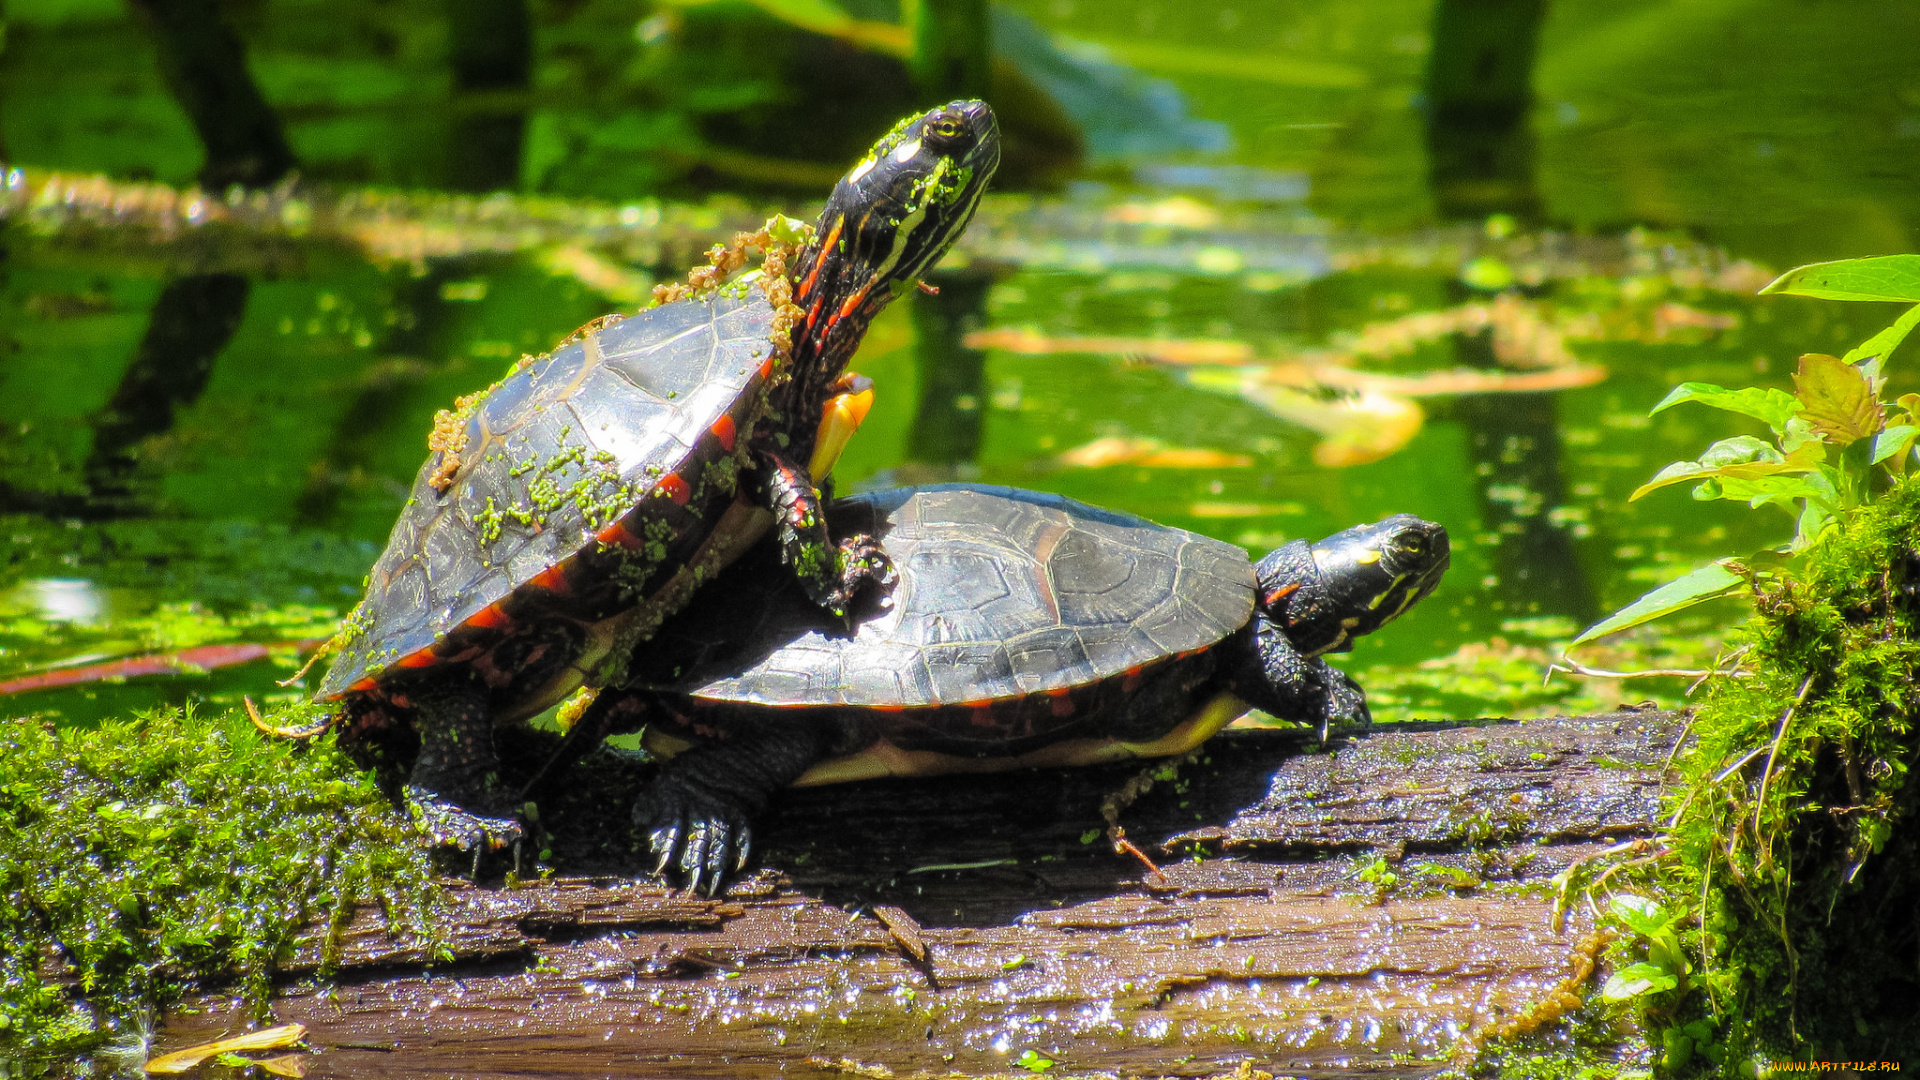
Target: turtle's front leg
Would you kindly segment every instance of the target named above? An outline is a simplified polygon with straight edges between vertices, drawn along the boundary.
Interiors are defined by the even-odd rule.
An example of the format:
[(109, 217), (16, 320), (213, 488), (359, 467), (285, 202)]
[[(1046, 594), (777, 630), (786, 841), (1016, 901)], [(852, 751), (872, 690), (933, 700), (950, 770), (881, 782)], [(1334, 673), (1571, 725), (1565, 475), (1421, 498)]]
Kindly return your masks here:
[(861, 584), (871, 580), (886, 588), (895, 580), (895, 570), (873, 537), (863, 534), (850, 535), (836, 545), (827, 530), (820, 496), (807, 469), (777, 449), (757, 449), (757, 477), (767, 506), (772, 510), (783, 561), (791, 566), (811, 599), (836, 615), (843, 615)]
[(701, 725), (722, 732), (720, 737), (695, 745), (667, 761), (632, 811), (636, 824), (647, 831), (658, 873), (675, 872), (691, 891), (717, 895), (730, 876), (744, 868), (751, 854), (752, 825), (777, 790), (787, 787), (827, 753), (829, 739), (819, 726), (797, 717), (774, 719), (724, 715), (732, 710), (720, 705), (714, 714), (701, 716)]
[(1323, 743), (1334, 724), (1369, 726), (1372, 719), (1362, 690), (1354, 680), (1319, 657), (1307, 657), (1294, 646), (1282, 627), (1258, 610), (1246, 630), (1251, 655), (1237, 673), (1235, 689), (1244, 700), (1283, 719), (1316, 724)]
[(404, 792), (409, 808), (435, 846), (475, 852), (518, 844), (524, 833), (511, 799), (496, 789), (499, 767), (493, 740), (488, 687), (469, 669), (459, 667), (432, 671), (405, 686), (399, 695), (413, 706), (421, 747)]

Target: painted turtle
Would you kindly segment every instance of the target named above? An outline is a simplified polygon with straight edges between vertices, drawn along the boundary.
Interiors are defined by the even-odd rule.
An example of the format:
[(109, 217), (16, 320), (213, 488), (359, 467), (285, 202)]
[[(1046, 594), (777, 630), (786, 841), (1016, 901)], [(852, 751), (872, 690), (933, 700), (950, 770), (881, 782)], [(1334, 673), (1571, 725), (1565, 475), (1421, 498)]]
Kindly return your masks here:
[(629, 684), (603, 690), (581, 719), (580, 747), (603, 734), (645, 727), (647, 748), (669, 758), (636, 814), (664, 868), (673, 863), (693, 887), (713, 890), (747, 858), (751, 820), (777, 788), (877, 777), (1079, 764), (1183, 753), (1253, 706), (1287, 719), (1320, 724), (1370, 720), (1361, 688), (1322, 658), (1394, 619), (1436, 586), (1450, 560), (1445, 528), (1404, 513), (1314, 543), (1290, 542), (1255, 564), (1236, 546), (1057, 496), (997, 487), (956, 485), (874, 492), (830, 504), (832, 527), (875, 537), (900, 574), (889, 605), (864, 613), (852, 624), (826, 616), (785, 579), (773, 550), (763, 545), (702, 592), (699, 603), (666, 623), (628, 670)]
[[(578, 688), (616, 678), (630, 652), (701, 583), (775, 525), (780, 555), (810, 601), (838, 614), (863, 581), (890, 581), (891, 571), (869, 537), (855, 528), (829, 537), (812, 473), (838, 451), (831, 419), (846, 387), (843, 370), (875, 314), (931, 266), (967, 224), (1000, 154), (996, 121), (985, 103), (963, 100), (902, 122), (837, 184), (813, 234), (796, 255), (769, 231), (712, 252), (713, 266), (693, 272), (694, 290), (670, 286), (662, 304), (625, 320), (603, 320), (441, 417), (408, 500), (369, 579), (367, 595), (344, 624), (316, 702), (341, 702), (350, 734), (410, 722), (421, 744), (404, 793), (435, 843), (475, 849), (518, 841), (517, 801), (496, 790), (492, 724), (531, 716)], [(724, 283), (745, 261), (742, 242), (767, 252), (759, 273)]]

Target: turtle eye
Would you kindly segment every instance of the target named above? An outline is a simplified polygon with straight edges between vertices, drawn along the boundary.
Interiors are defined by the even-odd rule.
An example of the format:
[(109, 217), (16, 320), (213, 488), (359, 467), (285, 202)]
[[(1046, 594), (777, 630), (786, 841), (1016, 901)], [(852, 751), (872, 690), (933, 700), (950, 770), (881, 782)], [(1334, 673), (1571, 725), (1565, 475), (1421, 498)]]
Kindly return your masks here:
[(1421, 536), (1414, 534), (1402, 538), (1398, 545), (1402, 550), (1412, 555), (1419, 555), (1423, 553), (1426, 546), (1424, 540)]
[(961, 120), (950, 115), (936, 118), (929, 122), (924, 129), (925, 137), (944, 142), (960, 139), (965, 133), (965, 126)]

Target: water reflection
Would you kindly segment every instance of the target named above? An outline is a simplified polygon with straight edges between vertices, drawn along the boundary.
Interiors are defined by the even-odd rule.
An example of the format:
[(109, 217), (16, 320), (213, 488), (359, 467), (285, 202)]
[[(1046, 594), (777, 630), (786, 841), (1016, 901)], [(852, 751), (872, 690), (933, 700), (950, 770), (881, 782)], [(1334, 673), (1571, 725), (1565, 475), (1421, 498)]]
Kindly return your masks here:
[(1528, 120), (1533, 101), (1533, 71), (1541, 26), (1546, 13), (1546, 0), (1440, 0), (1434, 10), (1433, 37), (1425, 78), (1429, 186), (1442, 217), (1471, 219), (1502, 212), (1530, 222), (1540, 220), (1542, 205), (1537, 186), (1536, 143)]
[(185, 275), (168, 283), (152, 308), (148, 325), (129, 365), (103, 410), (95, 416), (92, 448), (82, 473), (90, 493), (83, 510), (88, 516), (131, 514), (141, 509), (134, 482), (139, 466), (138, 448), (145, 440), (170, 432), (179, 413), (200, 398), (208, 383), (216, 360), (242, 322), (250, 289), (249, 278), (231, 273)]
[(528, 95), (533, 63), (532, 23), (525, 0), (445, 0), (450, 58), (455, 90), (450, 106), (451, 120), (443, 186), (451, 190), (483, 192), (518, 188), (527, 124)]
[[(1468, 429), (1468, 466), (1475, 481), (1482, 542), (1491, 546), (1494, 579), (1487, 591), (1494, 611), (1509, 614), (1562, 615), (1588, 625), (1598, 614), (1597, 598), (1566, 527), (1551, 513), (1565, 503), (1558, 415), (1558, 392), (1467, 396), (1456, 401), (1454, 414)], [(1491, 329), (1472, 335), (1456, 335), (1453, 346), (1463, 366), (1494, 367)]]
[(386, 330), (373, 347), (374, 360), (362, 374), (350, 405), (340, 415), (319, 457), (308, 466), (306, 483), (294, 502), (295, 524), (305, 527), (336, 525), (341, 498), (352, 489), (377, 483), (379, 458), (396, 442), (418, 434), (399, 429), (414, 417), (413, 392), (441, 369), (454, 352), (455, 306), (448, 297), (449, 286), (479, 271), (481, 259), (469, 257), (431, 260), (419, 275), (394, 275)]
[(107, 597), (91, 580), (48, 578), (23, 581), (15, 589), (15, 600), (38, 611), (39, 616), (49, 622), (84, 624), (94, 623), (105, 615), (108, 608)]
[(987, 405), (985, 374), (986, 350), (969, 346), (965, 336), (980, 329), (987, 317), (987, 297), (996, 277), (1005, 275), (985, 265), (978, 265), (962, 270), (939, 272), (928, 279), (939, 292), (919, 294), (913, 305), (918, 402), (905, 452), (910, 461), (938, 467), (971, 466), (978, 457)]
[[(1545, 12), (1545, 0), (1442, 0), (1435, 8), (1433, 38), (1425, 79), (1429, 183), (1436, 206), (1444, 217), (1473, 220), (1501, 214), (1505, 220), (1537, 221), (1542, 207), (1536, 184), (1536, 144), (1529, 125), (1536, 46)], [(1487, 583), (1494, 612), (1568, 616), (1585, 624), (1598, 614), (1597, 599), (1568, 534), (1550, 512), (1564, 502), (1556, 393), (1520, 393), (1498, 396), (1467, 396), (1458, 400), (1453, 414), (1467, 426), (1470, 475), (1475, 478), (1482, 542), (1491, 545), (1494, 571)], [(1490, 328), (1453, 334), (1452, 347), (1459, 365), (1492, 370), (1501, 364)], [(1463, 287), (1454, 286), (1456, 299), (1467, 299)]]

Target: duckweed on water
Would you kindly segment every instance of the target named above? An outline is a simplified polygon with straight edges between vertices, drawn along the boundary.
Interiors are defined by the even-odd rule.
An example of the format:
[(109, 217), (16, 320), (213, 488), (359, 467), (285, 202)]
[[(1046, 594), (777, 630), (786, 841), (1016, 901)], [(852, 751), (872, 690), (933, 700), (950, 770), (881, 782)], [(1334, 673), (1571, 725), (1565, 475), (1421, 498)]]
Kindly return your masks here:
[(288, 955), (298, 931), (366, 902), (379, 903), (397, 926), (432, 933), (440, 917), (430, 870), (404, 819), (326, 737), (304, 747), (260, 736), (242, 714), (210, 717), (170, 709), (89, 729), (59, 729), (32, 719), (0, 723), (0, 1058), (51, 1071), (85, 1071), (84, 1055), (129, 1034), (197, 980), (234, 981), (254, 1007), (264, 1009), (273, 964)]

